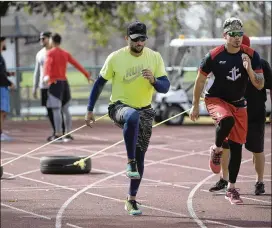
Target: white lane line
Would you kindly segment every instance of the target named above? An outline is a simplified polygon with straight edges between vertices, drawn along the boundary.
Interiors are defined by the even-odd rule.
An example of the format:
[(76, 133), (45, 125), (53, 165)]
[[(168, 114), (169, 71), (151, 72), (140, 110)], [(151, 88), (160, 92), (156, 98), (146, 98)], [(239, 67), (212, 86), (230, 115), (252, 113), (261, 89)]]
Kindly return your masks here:
[[(178, 187), (187, 189), (191, 187), (187, 186), (184, 186), (177, 184), (166, 182), (159, 180), (155, 180), (143, 178), (142, 180), (147, 181), (149, 181), (162, 184), (168, 185), (172, 185)], [(94, 171), (103, 172), (109, 174), (114, 174), (115, 172), (110, 171), (106, 170), (96, 169), (91, 169)], [(173, 158), (180, 158), (189, 156), (194, 155), (199, 153), (191, 152), (193, 153), (180, 155), (176, 157)], [(148, 165), (153, 165), (155, 161), (150, 162), (152, 163), (146, 164), (145, 163), (145, 167), (150, 166)], [(28, 156), (33, 159), (39, 160), (39, 158), (35, 157)], [(8, 153), (12, 153), (16, 155), (18, 154), (12, 152), (6, 151), (5, 150), (5, 154), (6, 152)], [(173, 160), (170, 158), (166, 159), (160, 161), (164, 161)], [(93, 159), (96, 158), (95, 156)], [(121, 175), (124, 176), (126, 175)], [(28, 157), (27, 155), (26, 157)]]
[(1, 204), (2, 206), (7, 207), (14, 210), (22, 212), (28, 214), (32, 215), (36, 217), (45, 219), (50, 220), (51, 220), (51, 218), (46, 216), (41, 215), (31, 212), (21, 209), (15, 207), (2, 203)]
[[(49, 191), (63, 189), (61, 188), (54, 187), (48, 188), (49, 187), (45, 188), (39, 187), (31, 188), (27, 187), (23, 188), (24, 187), (15, 189), (7, 188), (9, 189), (2, 188), (1, 191), (4, 192), (26, 192), (43, 191)], [(128, 184), (119, 184), (121, 185), (116, 185), (98, 186), (94, 186), (93, 189), (106, 189), (123, 188), (127, 188), (128, 186)], [(165, 184), (161, 184), (157, 183), (159, 184), (143, 184), (140, 186), (145, 187), (160, 187), (165, 186)], [(86, 187), (86, 185), (77, 185), (79, 186), (73, 186), (78, 188), (77, 189), (84, 187)], [(71, 187), (70, 185), (69, 187)]]
[[(8, 151), (6, 150), (1, 149), (1, 152), (12, 155), (17, 155), (18, 156), (23, 155), (18, 153)], [(30, 155), (28, 155), (26, 156), (25, 155), (25, 159), (26, 157), (30, 158), (38, 160), (41, 159)]]
[[(148, 181), (156, 183), (159, 183), (163, 185), (173, 186), (188, 189), (192, 187), (181, 185), (182, 184), (186, 184), (184, 185), (191, 184), (196, 184), (199, 182), (181, 182), (175, 183), (165, 182), (160, 180), (156, 180), (145, 178), (143, 178), (144, 181)], [(166, 161), (171, 160), (175, 158), (180, 158), (198, 154), (200, 154), (204, 151), (199, 151), (201, 152), (191, 152), (190, 154), (186, 154), (163, 160)], [(114, 174), (114, 172), (106, 170), (98, 169), (92, 169), (92, 171), (103, 172), (106, 174)], [(239, 174), (240, 177), (254, 179), (256, 178), (251, 175), (241, 175)], [(19, 154), (8, 151), (4, 151), (2, 152), (15, 155), (19, 155)], [(247, 180), (242, 181), (243, 180), (239, 181), (236, 183), (251, 182)], [(33, 159), (39, 160), (39, 158), (35, 157), (27, 156), (25, 157), (29, 157)], [(269, 179), (265, 179), (265, 181), (270, 182), (272, 181)], [(150, 160), (151, 163), (149, 164), (151, 164), (156, 161)], [(205, 182), (205, 184), (212, 183), (214, 182)], [(272, 153), (268, 154), (265, 156), (270, 156), (271, 154)], [(166, 163), (171, 166), (172, 164), (172, 163)], [(145, 167), (150, 165), (146, 163)], [(206, 173), (207, 172), (211, 170), (206, 169)], [(272, 175), (263, 175), (269, 177)], [(177, 164), (173, 164), (175, 166)], [(125, 175), (121, 175), (124, 176), (125, 178)], [(2, 179), (1, 181), (3, 181)]]
[[(47, 220), (51, 220), (51, 218), (46, 216), (41, 215), (31, 212), (21, 209), (14, 207), (13, 206), (2, 203), (0, 204), (3, 206), (9, 208), (13, 210), (19, 211), (24, 213), (29, 214), (35, 217), (42, 218)], [(75, 228), (84, 228), (82, 227), (78, 226), (68, 223), (65, 225)]]
[[(193, 198), (197, 190), (207, 181), (213, 177), (217, 175), (216, 174), (212, 174), (210, 175), (201, 181), (193, 188), (189, 194), (187, 201), (187, 207), (190, 215), (193, 219), (199, 226), (199, 227), (203, 228), (207, 228), (201, 219), (199, 219), (194, 210), (193, 205)], [(241, 161), (241, 165), (246, 163), (252, 161), (252, 158), (245, 160), (242, 162)], [(269, 156), (269, 153), (268, 155), (265, 156)]]
[(78, 226), (68, 223), (66, 223), (66, 225), (74, 228), (83, 228), (79, 226)]
[(9, 177), (9, 179), (12, 179), (16, 177), (20, 177), (19, 176), (28, 174), (40, 171), (40, 169), (36, 169), (34, 170), (33, 170), (21, 173), (13, 176)]
[(259, 202), (270, 204), (271, 204), (271, 201), (267, 201), (254, 198), (247, 197), (241, 196), (241, 198), (250, 200), (254, 201)]
[[(154, 207), (145, 205), (141, 205), (141, 207), (150, 209), (163, 212), (170, 214), (177, 215), (183, 217), (187, 216), (187, 215), (171, 211), (167, 210)], [(101, 198), (108, 199), (115, 201), (124, 203), (124, 199), (119, 199), (111, 197), (106, 196), (99, 194), (88, 192), (86, 192), (86, 194), (99, 197)]]
[(5, 161), (6, 161), (16, 158), (14, 157), (11, 157), (7, 158), (1, 159), (1, 164)]
[[(123, 170), (123, 171), (113, 174), (107, 177), (101, 179), (89, 185), (77, 192), (65, 201), (65, 202), (61, 207), (56, 216), (56, 219), (55, 228), (61, 228), (62, 224), (62, 220), (63, 214), (65, 210), (74, 199), (75, 199), (80, 195), (97, 184), (101, 183), (105, 181), (121, 175), (125, 173), (126, 171), (127, 170)], [(156, 162), (147, 164), (148, 165), (158, 164), (160, 162), (171, 159), (170, 157), (169, 159), (165, 159), (157, 161)], [(193, 154), (195, 154), (194, 152)], [(183, 154), (182, 156), (184, 156)], [(178, 157), (180, 157), (179, 155)]]
[[(267, 201), (254, 198), (246, 197), (245, 197), (241, 195), (240, 197), (246, 199), (254, 201), (259, 202), (270, 204), (271, 204), (271, 201)], [(214, 194), (216, 195), (225, 195), (225, 192), (221, 191), (223, 192), (218, 192)], [(200, 191), (210, 193), (210, 194), (212, 193), (207, 190), (205, 189), (200, 189)]]
[(61, 148), (59, 149), (52, 150), (37, 152), (32, 154), (33, 156), (36, 155), (34, 156), (46, 154), (48, 155), (49, 154), (54, 154), (58, 152), (64, 152), (68, 150), (65, 148)]
[[(238, 180), (237, 183), (256, 183), (255, 178), (254, 180), (252, 179), (248, 180), (242, 179), (244, 180)], [(195, 185), (199, 182), (197, 181), (188, 182), (184, 181), (186, 182), (174, 182), (178, 184), (193, 185)], [(208, 181), (203, 184), (207, 185), (211, 185), (216, 183), (213, 181)], [(268, 179), (263, 179), (265, 180), (263, 181), (272, 182), (271, 178), (270, 180)]]
[(42, 189), (36, 188), (38, 189), (16, 189), (12, 190), (14, 189), (7, 190), (3, 190), (1, 189), (2, 192), (6, 191), (7, 192), (28, 192), (43, 191), (48, 191), (51, 189), (42, 188), (44, 189), (40, 188)]
[[(35, 179), (22, 176), (19, 176), (19, 178), (35, 182), (40, 183), (47, 185), (57, 187), (66, 190), (68, 190), (76, 192), (77, 190), (77, 189), (69, 187), (62, 185), (60, 185), (48, 182), (42, 181)], [(186, 215), (182, 214), (176, 212), (164, 210), (160, 208), (152, 207), (145, 205), (141, 205), (141, 207), (149, 208), (153, 208), (151, 209), (159, 211), (164, 211), (170, 214), (184, 216)], [(86, 192), (86, 194), (96, 196), (101, 198), (110, 199), (114, 201), (124, 202), (124, 200), (123, 199), (119, 199), (102, 195), (97, 194), (89, 192)], [(12, 175), (14, 174), (8, 173), (6, 174), (10, 175)]]
[(160, 162), (160, 164), (164, 164), (165, 165), (179, 167), (188, 169), (201, 171), (206, 172), (212, 173), (211, 172), (211, 171), (207, 169), (200, 168), (189, 166), (182, 165), (171, 163), (164, 162)]
[[(112, 173), (114, 172), (102, 170), (97, 170), (99, 171), (108, 172), (108, 173)], [(40, 158), (33, 157), (33, 159), (38, 159)], [(20, 178), (29, 179), (29, 178), (20, 177)], [(38, 181), (33, 179), (32, 179), (32, 181)], [(44, 183), (49, 183), (47, 182), (41, 182)], [(173, 212), (168, 212), (171, 213), (173, 214)], [(157, 210), (155, 208), (152, 209)], [(177, 214), (179, 213), (174, 213)], [(39, 180), (38, 182), (40, 182)], [(193, 154), (193, 153), (192, 152), (192, 154)], [(186, 156), (186, 155), (185, 154), (185, 156)], [(12, 174), (11, 173), (11, 175), (12, 175)], [(156, 180), (156, 182), (157, 182), (157, 181)], [(63, 188), (63, 187), (62, 186), (62, 188)], [(70, 188), (70, 190), (71, 190), (71, 189)]]
[(217, 175), (215, 174), (211, 174), (211, 175), (207, 177), (201, 181), (193, 188), (189, 194), (187, 201), (187, 207), (190, 215), (198, 225), (202, 228), (207, 228), (201, 220), (201, 219), (198, 218), (194, 210), (193, 205), (193, 198), (197, 190), (208, 180)]

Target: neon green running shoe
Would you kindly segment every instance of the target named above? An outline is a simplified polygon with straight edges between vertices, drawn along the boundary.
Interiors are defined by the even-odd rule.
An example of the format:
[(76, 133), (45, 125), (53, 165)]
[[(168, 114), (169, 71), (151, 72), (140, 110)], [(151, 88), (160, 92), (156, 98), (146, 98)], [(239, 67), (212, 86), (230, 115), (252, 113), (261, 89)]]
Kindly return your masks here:
[(125, 204), (125, 209), (128, 213), (129, 215), (138, 216), (136, 215), (141, 215), (142, 213), (143, 212), (139, 209), (137, 204), (140, 204), (135, 200), (130, 200), (126, 199)]
[(140, 175), (137, 168), (137, 163), (136, 161), (132, 161), (127, 164), (126, 172), (126, 176), (131, 179), (140, 179)]

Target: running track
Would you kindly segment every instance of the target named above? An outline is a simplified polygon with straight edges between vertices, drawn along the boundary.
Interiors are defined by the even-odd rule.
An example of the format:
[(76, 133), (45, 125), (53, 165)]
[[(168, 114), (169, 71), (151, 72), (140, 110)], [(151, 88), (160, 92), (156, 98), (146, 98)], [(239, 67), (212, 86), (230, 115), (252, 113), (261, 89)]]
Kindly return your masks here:
[[(128, 216), (124, 210), (124, 200), (128, 187), (128, 179), (122, 174), (116, 175), (124, 171), (126, 162), (126, 154), (124, 144), (119, 145), (92, 158), (93, 166), (92, 173), (85, 175), (42, 175), (39, 170), (39, 160), (41, 156), (56, 155), (89, 155), (117, 142), (122, 138), (122, 131), (111, 123), (102, 121), (95, 124), (94, 128), (84, 128), (74, 134), (75, 142), (59, 144), (52, 144), (41, 149), (26, 157), (17, 160), (4, 167), (4, 177), (1, 181), (1, 228), (68, 227), (81, 228), (106, 228), (119, 227), (155, 228), (208, 227), (271, 227), (271, 129), (268, 124), (266, 128), (265, 147), (266, 163), (265, 174), (266, 194), (261, 196), (254, 196), (255, 174), (251, 159), (251, 154), (243, 149), (243, 162), (237, 184), (245, 205), (236, 206), (229, 203), (221, 193), (213, 194), (206, 190), (219, 179), (208, 169), (209, 147), (213, 141), (214, 129), (213, 125), (171, 127), (161, 126), (154, 129), (150, 146), (146, 158), (146, 165), (144, 177), (138, 196), (138, 201), (142, 204), (143, 216), (137, 217)], [(1, 144), (1, 156), (2, 164), (45, 143), (45, 139), (50, 133), (47, 121), (29, 121), (27, 122), (8, 122), (9, 132), (17, 141)], [(75, 120), (72, 127), (76, 128), (85, 123)]]

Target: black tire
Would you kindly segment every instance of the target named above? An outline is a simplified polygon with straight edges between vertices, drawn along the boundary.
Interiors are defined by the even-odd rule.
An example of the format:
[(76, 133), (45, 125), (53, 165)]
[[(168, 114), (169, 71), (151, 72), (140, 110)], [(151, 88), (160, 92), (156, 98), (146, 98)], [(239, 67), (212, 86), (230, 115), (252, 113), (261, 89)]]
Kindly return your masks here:
[(1, 178), (0, 176), (1, 179), (3, 175), (3, 166), (0, 166), (0, 174)]
[(155, 116), (154, 120), (157, 124), (158, 123), (162, 121), (162, 117), (158, 115), (159, 116)]
[[(82, 174), (89, 173), (91, 170), (91, 159), (89, 158), (85, 161), (85, 165), (86, 165), (83, 170), (78, 166), (74, 166), (70, 164), (72, 164), (77, 161), (81, 159), (86, 158), (86, 156), (45, 156), (40, 159), (40, 169), (41, 173), (46, 174)], [(69, 165), (71, 166), (67, 166), (67, 165)]]
[[(183, 109), (177, 106), (170, 106), (163, 112), (162, 117), (162, 119), (165, 120), (182, 112), (183, 110)], [(177, 117), (166, 122), (164, 123), (167, 125), (182, 125), (184, 121), (185, 114), (182, 114)]]

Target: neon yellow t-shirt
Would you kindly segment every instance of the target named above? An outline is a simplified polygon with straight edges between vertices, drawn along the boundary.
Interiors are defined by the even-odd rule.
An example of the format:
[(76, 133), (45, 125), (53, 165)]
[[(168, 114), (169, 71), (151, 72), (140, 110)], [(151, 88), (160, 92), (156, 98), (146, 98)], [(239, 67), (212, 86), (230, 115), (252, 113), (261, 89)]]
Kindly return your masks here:
[(162, 58), (160, 53), (154, 51), (146, 47), (144, 47), (142, 55), (138, 57), (131, 55), (129, 51), (129, 47), (125, 47), (110, 54), (106, 60), (104, 65), (100, 72), (101, 76), (107, 80), (112, 80), (112, 92), (110, 100), (113, 103), (119, 100), (123, 103), (135, 108), (139, 108), (144, 107), (151, 104), (152, 96), (154, 92), (154, 88), (147, 79), (143, 78), (141, 71), (144, 69), (150, 69), (156, 78), (167, 75), (165, 70), (165, 66)]

